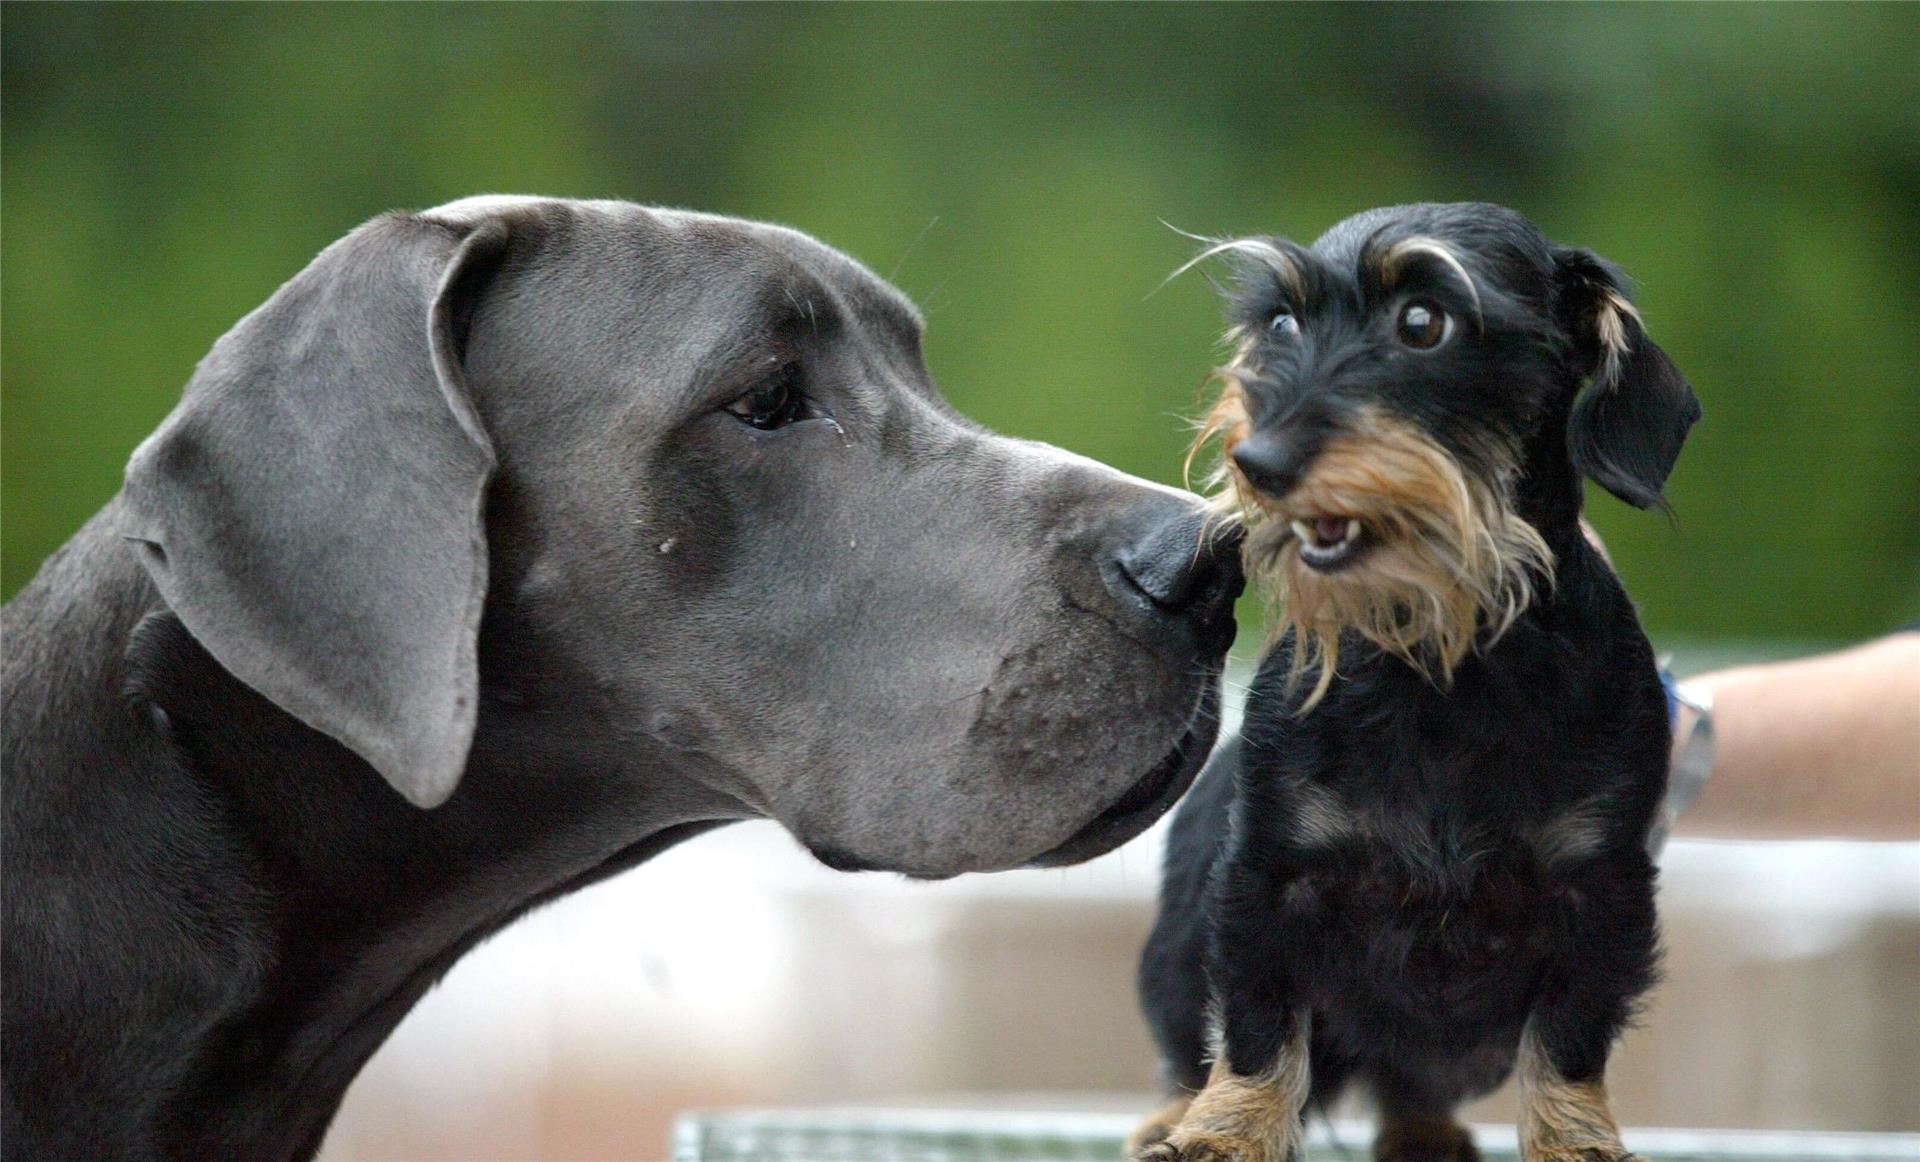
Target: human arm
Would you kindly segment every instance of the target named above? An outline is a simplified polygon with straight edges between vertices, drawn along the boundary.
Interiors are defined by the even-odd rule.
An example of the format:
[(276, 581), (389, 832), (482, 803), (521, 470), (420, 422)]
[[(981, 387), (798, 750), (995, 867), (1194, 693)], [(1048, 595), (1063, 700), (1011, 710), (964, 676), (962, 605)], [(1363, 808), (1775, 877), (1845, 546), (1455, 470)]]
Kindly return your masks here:
[[(1830, 654), (1718, 671), (1688, 679), (1684, 688), (1710, 696), (1714, 744), (1712, 771), (1696, 801), (1679, 815), (1674, 828), (1681, 835), (1756, 838), (1920, 839), (1920, 633), (1906, 632)], [(1683, 707), (1676, 718), (1676, 738), (1686, 739), (1693, 711)]]

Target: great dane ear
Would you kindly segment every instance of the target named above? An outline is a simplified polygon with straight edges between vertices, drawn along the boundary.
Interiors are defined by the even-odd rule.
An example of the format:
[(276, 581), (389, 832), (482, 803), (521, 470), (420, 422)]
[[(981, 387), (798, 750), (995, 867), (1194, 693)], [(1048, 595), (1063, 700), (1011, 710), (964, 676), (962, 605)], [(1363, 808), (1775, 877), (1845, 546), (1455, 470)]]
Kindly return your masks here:
[(450, 796), (464, 769), (474, 730), (478, 680), (475, 648), (489, 569), (481, 505), (496, 457), (466, 389), (460, 358), (475, 296), (505, 255), (508, 228), (499, 218), (460, 225), (392, 214), (370, 222), (329, 248), (215, 344), (190, 381), (179, 406), (130, 459), (123, 494), (125, 533), (169, 606), (222, 667), (300, 720), (346, 744), (419, 807), (434, 807)]
[(1572, 338), (1576, 361), (1592, 383), (1574, 404), (1568, 432), (1569, 450), (1574, 468), (1619, 498), (1642, 509), (1661, 505), (1663, 487), (1689, 431), (1702, 414), (1699, 402), (1677, 365), (1646, 335), (1638, 313), (1625, 295), (1625, 279), (1613, 265), (1587, 250), (1557, 250), (1562, 321)]

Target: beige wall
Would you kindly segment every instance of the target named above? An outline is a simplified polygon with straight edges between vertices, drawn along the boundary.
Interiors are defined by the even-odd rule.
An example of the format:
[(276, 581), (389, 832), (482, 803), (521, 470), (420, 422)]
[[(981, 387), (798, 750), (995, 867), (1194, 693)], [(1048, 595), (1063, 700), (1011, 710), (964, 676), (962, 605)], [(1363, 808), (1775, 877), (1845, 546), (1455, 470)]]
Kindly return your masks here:
[[(409, 1020), (354, 1088), (323, 1156), (330, 1160), (659, 1158), (671, 1115), (682, 1107), (908, 1100), (927, 1094), (974, 1104), (1047, 1102), (1089, 1108), (1144, 1107), (1153, 1072), (1149, 1046), (1132, 1000), (1132, 964), (1151, 918), (1157, 835), (1080, 869), (972, 878), (935, 886), (825, 872), (769, 825), (744, 825), (696, 841), (625, 877), (535, 915), (471, 956)], [(1920, 1119), (1920, 845), (1678, 843), (1669, 851), (1663, 893), (1669, 977), (1615, 1059), (1614, 1091), (1624, 1119), (1640, 1125), (1917, 1130)], [(1480, 1120), (1507, 1120), (1511, 1106), (1499, 1095), (1472, 1112)]]

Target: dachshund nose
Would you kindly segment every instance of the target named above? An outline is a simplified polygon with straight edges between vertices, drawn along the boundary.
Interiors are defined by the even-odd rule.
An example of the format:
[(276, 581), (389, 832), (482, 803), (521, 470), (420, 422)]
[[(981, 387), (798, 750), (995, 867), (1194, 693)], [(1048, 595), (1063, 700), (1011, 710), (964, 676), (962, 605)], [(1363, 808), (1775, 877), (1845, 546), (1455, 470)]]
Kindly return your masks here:
[(1154, 615), (1189, 626), (1203, 649), (1224, 649), (1233, 638), (1233, 603), (1243, 587), (1239, 548), (1242, 535), (1238, 526), (1209, 522), (1205, 511), (1185, 502), (1174, 513), (1161, 506), (1119, 545), (1112, 558), (1115, 569), (1109, 584), (1139, 605), (1141, 596)]
[(1302, 434), (1264, 430), (1252, 433), (1235, 445), (1232, 455), (1233, 464), (1253, 488), (1274, 498), (1283, 497), (1298, 484), (1316, 449), (1313, 442)]

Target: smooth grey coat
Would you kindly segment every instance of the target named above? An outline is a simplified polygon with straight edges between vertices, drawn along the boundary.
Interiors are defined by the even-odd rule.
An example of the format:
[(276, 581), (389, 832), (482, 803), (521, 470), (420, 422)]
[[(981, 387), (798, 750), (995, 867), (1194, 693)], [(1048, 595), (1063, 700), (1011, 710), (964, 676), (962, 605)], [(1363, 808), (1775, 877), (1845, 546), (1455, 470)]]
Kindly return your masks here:
[(470, 947), (532, 906), (626, 868), (726, 820), (772, 817), (831, 865), (932, 877), (1089, 858), (1138, 833), (1182, 793), (1213, 740), (1218, 672), (1240, 579), (1230, 545), (1203, 539), (1197, 501), (1042, 445), (994, 436), (953, 413), (921, 365), (919, 316), (902, 296), (845, 256), (783, 228), (618, 203), (487, 197), (373, 220), (330, 248), (214, 346), (172, 416), (133, 454), (124, 488), (4, 610), (4, 1134), (8, 1158), (299, 1159), (313, 1154), (351, 1078), (417, 999)]

